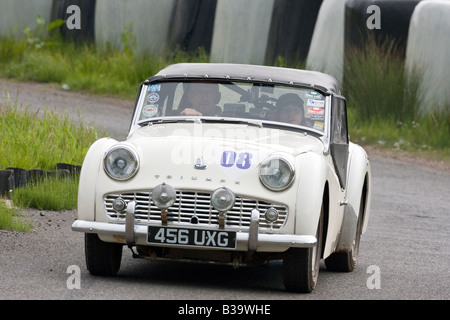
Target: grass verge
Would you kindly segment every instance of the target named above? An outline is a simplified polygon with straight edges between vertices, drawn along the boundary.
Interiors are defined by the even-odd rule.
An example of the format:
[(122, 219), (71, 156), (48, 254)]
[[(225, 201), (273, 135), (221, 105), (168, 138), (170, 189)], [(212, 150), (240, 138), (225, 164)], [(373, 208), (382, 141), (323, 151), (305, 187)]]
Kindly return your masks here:
[[(58, 35), (48, 36), (40, 34), (39, 38), (28, 36), (21, 39), (0, 38), (0, 76), (4, 78), (12, 78), (23, 81), (32, 81), (48, 83), (58, 83), (67, 90), (78, 91), (86, 91), (97, 94), (110, 95), (130, 99), (135, 98), (139, 83), (169, 64), (180, 62), (208, 62), (208, 55), (201, 49), (195, 54), (185, 52), (181, 50), (172, 51), (167, 50), (159, 55), (137, 55), (133, 53), (129, 46), (125, 46), (126, 50), (121, 50), (108, 46), (103, 49), (89, 43), (79, 44), (62, 40)], [(126, 43), (128, 41), (125, 35), (122, 41)]]
[(394, 42), (388, 41), (381, 45), (377, 45), (374, 40), (369, 38), (367, 45), (359, 49), (349, 49), (346, 54), (343, 93), (347, 98), (349, 130), (352, 141), (392, 151), (410, 152), (414, 155), (425, 156), (434, 160), (443, 161), (450, 163), (450, 103), (443, 112), (431, 111), (425, 114), (419, 112), (420, 100), (417, 93), (420, 79), (418, 75), (408, 74), (405, 69), (404, 59), (397, 49)]
[(11, 230), (21, 232), (28, 232), (32, 230), (32, 226), (31, 223), (23, 218), (22, 210), (15, 208), (11, 207), (4, 199), (0, 199), (0, 230)]
[[(57, 163), (65, 163), (75, 165), (81, 165), (87, 151), (91, 144), (101, 137), (107, 134), (94, 128), (74, 124), (67, 115), (60, 115), (47, 110), (43, 110), (43, 116), (31, 112), (26, 108), (21, 108), (16, 104), (0, 104), (0, 169), (5, 169), (10, 167), (21, 168), (26, 170), (37, 169), (52, 171)], [(13, 207), (0, 206), (0, 229), (13, 229), (19, 231), (25, 230), (11, 218), (20, 214), (20, 208), (35, 208), (45, 210), (69, 210), (76, 209), (78, 188), (78, 177), (74, 175), (68, 178), (48, 178), (29, 183), (23, 187), (15, 188), (11, 196)]]
[(73, 210), (77, 208), (78, 181), (79, 182), (78, 176), (75, 175), (69, 178), (48, 178), (40, 181), (27, 184), (26, 187), (18, 188), (15, 189), (11, 197), (14, 204), (19, 207), (26, 208), (34, 208), (42, 210), (51, 210), (55, 211), (66, 210)]
[(0, 169), (11, 167), (23, 168), (28, 170), (37, 168), (47, 170), (52, 170), (57, 163), (66, 163), (76, 165), (81, 165), (88, 149), (91, 144), (106, 133), (99, 131), (95, 128), (82, 125), (76, 125), (70, 120), (68, 115), (63, 115), (57, 114), (47, 109), (43, 110), (42, 115), (37, 112), (32, 112), (26, 108), (22, 108), (15, 103), (12, 104), (0, 102)]

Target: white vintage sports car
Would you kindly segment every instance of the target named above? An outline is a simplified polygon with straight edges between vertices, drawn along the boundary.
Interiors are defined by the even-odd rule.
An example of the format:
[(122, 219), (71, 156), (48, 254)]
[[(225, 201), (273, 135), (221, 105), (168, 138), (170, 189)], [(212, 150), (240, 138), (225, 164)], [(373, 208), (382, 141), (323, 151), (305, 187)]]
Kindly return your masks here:
[(250, 65), (204, 63), (170, 65), (145, 81), (140, 86), (128, 136), (125, 142), (103, 137), (90, 147), (83, 164), (79, 183), (78, 216), (71, 229), (85, 233), (85, 249), (87, 269), (93, 275), (114, 275), (120, 268), (123, 246), (128, 245), (134, 257), (155, 260), (174, 260), (229, 264), (235, 267), (261, 263), (277, 259), (283, 261), (283, 281), (287, 290), (298, 292), (311, 292), (316, 285), (321, 258), (329, 270), (352, 272), (356, 264), (360, 238), (368, 226), (371, 176), (368, 156), (360, 146), (348, 141), (346, 103), (334, 78), (324, 73), (284, 68)]

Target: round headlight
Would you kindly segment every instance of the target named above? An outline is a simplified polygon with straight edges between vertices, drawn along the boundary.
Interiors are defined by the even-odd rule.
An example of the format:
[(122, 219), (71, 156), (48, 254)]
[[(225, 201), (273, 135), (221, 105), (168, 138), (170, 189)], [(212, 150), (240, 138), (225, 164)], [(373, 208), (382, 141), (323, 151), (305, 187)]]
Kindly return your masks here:
[(110, 150), (106, 155), (104, 159), (104, 168), (106, 173), (112, 178), (116, 180), (125, 180), (129, 179), (134, 176), (138, 169), (139, 165), (138, 157), (135, 151), (130, 148), (123, 146), (117, 146)]
[(260, 180), (264, 186), (273, 191), (281, 191), (285, 189), (290, 186), (294, 179), (295, 174), (293, 165), (287, 160), (283, 158), (276, 156), (272, 156), (263, 161), (260, 167), (259, 172), (259, 176)]
[(235, 197), (234, 193), (230, 190), (224, 187), (223, 187), (214, 191), (211, 197), (211, 201), (212, 205), (216, 210), (220, 212), (224, 212), (230, 210), (234, 205), (235, 201)]

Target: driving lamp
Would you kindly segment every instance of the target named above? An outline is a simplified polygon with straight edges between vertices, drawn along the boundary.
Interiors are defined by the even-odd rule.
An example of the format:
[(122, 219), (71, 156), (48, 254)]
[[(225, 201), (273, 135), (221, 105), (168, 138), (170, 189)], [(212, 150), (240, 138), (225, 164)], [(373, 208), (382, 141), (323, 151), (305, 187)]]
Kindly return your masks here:
[(260, 167), (259, 172), (259, 177), (262, 184), (267, 188), (273, 191), (281, 191), (289, 187), (292, 182), (293, 182), (295, 174), (293, 165), (287, 160), (278, 156), (272, 156), (263, 161)]
[(161, 184), (155, 187), (152, 193), (152, 199), (156, 206), (157, 206), (161, 209), (166, 209), (173, 205), (176, 199), (176, 193), (175, 189), (171, 186), (164, 183)]
[(125, 180), (129, 179), (135, 175), (138, 169), (139, 165), (138, 157), (136, 152), (129, 147), (121, 146), (117, 146), (108, 151), (104, 159), (104, 168), (106, 173), (112, 178), (116, 180)]
[(113, 209), (117, 212), (123, 212), (127, 208), (127, 204), (126, 203), (122, 198), (119, 198), (115, 199), (112, 205)]
[(234, 193), (230, 190), (224, 187), (217, 189), (212, 193), (211, 200), (212, 205), (216, 210), (220, 212), (224, 212), (230, 210), (234, 205), (235, 201), (235, 197)]
[(278, 218), (279, 215), (278, 210), (274, 209), (276, 208), (270, 207), (272, 208), (267, 209), (265, 213), (265, 217), (267, 221), (271, 222), (275, 222)]

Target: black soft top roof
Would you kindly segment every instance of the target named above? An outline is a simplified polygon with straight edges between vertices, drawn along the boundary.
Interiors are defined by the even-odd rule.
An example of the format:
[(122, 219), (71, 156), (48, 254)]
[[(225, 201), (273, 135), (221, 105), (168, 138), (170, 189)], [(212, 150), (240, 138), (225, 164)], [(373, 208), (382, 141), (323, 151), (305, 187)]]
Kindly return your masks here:
[(180, 63), (168, 66), (160, 71), (154, 76), (150, 77), (147, 81), (152, 82), (167, 79), (196, 79), (225, 80), (232, 79), (236, 80), (249, 81), (266, 82), (270, 81), (274, 83), (310, 87), (328, 94), (330, 93), (341, 94), (336, 79), (330, 75), (315, 71), (257, 65), (218, 63)]

